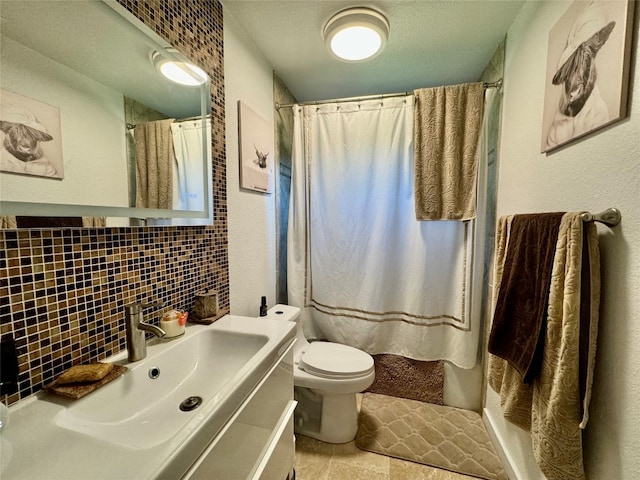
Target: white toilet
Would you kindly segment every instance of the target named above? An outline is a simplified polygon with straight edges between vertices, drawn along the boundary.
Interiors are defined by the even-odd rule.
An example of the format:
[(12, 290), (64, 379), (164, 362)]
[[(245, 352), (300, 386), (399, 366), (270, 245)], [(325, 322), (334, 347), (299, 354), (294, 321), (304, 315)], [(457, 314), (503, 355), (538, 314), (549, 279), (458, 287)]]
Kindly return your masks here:
[(358, 426), (358, 416), (356, 400), (356, 394), (368, 388), (374, 381), (375, 375), (373, 358), (368, 354), (355, 348), (335, 343), (325, 342), (317, 342), (309, 343), (305, 338), (300, 321), (300, 308), (279, 304), (269, 309), (267, 318), (297, 322), (297, 335), (294, 350), (294, 386), (295, 398), (298, 402), (295, 412), (295, 432), (329, 443), (344, 443), (352, 441), (356, 437)]

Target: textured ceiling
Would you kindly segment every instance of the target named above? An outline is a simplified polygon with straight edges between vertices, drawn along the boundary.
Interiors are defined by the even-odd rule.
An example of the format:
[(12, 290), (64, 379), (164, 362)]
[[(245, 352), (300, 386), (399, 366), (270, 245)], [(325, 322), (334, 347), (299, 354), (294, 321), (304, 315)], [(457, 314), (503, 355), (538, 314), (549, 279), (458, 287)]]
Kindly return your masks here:
[[(322, 0), (305, 1), (301, 0), (276, 1), (268, 0), (222, 0), (225, 10), (225, 21), (236, 22), (266, 58), (299, 101), (303, 101), (407, 91), (417, 88), (468, 82), (477, 80), (523, 4), (525, 0), (505, 0), (501, 1), (471, 0), (374, 1), (366, 3)], [(334, 59), (325, 49), (321, 34), (322, 25), (336, 12), (349, 6), (371, 6), (383, 11), (390, 22), (391, 29), (387, 48), (377, 57), (364, 63), (345, 63)]]

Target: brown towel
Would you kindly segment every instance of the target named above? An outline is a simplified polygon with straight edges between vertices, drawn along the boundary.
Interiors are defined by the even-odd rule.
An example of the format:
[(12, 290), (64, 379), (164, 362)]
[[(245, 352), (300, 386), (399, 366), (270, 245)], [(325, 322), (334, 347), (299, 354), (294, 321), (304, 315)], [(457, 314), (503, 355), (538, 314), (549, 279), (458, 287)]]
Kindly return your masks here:
[(13, 227), (2, 227), (5, 228), (39, 228), (62, 227), (82, 227), (86, 228), (95, 227), (106, 227), (106, 217), (48, 217), (26, 216), (18, 216), (13, 217), (14, 221)]
[(478, 145), (483, 116), (484, 90), (482, 83), (465, 84), (415, 90), (414, 123), (414, 183), (416, 220), (468, 220), (476, 217), (476, 185)]
[(530, 383), (539, 371), (541, 362), (551, 275), (559, 228), (563, 212), (538, 214), (516, 215), (512, 218), (510, 234), (500, 287), (488, 346), (489, 352), (506, 360), (522, 375), (525, 382)]
[[(505, 419), (525, 430), (530, 432), (533, 389), (532, 385), (525, 384), (521, 375), (510, 364), (500, 357), (490, 354), (488, 360), (488, 382), (492, 389), (500, 394), (500, 401)], [(500, 217), (496, 226), (492, 302), (493, 309), (495, 310), (500, 287), (510, 234), (511, 226), (514, 215)]]

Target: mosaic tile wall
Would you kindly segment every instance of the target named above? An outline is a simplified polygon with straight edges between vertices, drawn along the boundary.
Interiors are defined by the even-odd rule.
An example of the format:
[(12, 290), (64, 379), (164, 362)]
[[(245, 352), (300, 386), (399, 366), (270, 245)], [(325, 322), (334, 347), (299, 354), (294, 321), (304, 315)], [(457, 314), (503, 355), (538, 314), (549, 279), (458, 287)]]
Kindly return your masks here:
[(4, 403), (10, 405), (37, 392), (66, 368), (76, 364), (103, 359), (125, 349), (124, 304), (142, 301), (159, 301), (171, 307), (187, 310), (193, 307), (195, 292), (214, 288), (218, 293), (221, 316), (229, 312), (229, 293), (227, 235), (223, 44), (222, 7), (217, 0), (166, 1), (162, 0), (117, 0), (126, 8), (192, 60), (202, 66), (212, 78), (211, 97), (212, 114), (214, 226), (205, 227), (0, 230), (0, 332), (3, 340), (13, 336), (17, 345), (19, 365), (19, 392), (0, 399)]

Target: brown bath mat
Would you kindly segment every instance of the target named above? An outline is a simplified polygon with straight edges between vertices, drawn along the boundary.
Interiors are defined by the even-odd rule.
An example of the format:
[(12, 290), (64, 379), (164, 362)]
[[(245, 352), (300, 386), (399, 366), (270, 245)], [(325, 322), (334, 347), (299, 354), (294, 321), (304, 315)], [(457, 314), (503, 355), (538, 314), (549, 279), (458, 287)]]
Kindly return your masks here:
[(367, 391), (369, 392), (442, 405), (444, 388), (444, 361), (419, 361), (392, 354), (373, 355), (376, 375), (375, 381)]
[(365, 392), (363, 398), (359, 418), (359, 428), (355, 443), (361, 449), (489, 480), (509, 480), (498, 458), (479, 414), (472, 411)]

